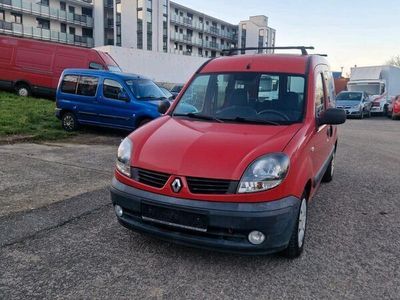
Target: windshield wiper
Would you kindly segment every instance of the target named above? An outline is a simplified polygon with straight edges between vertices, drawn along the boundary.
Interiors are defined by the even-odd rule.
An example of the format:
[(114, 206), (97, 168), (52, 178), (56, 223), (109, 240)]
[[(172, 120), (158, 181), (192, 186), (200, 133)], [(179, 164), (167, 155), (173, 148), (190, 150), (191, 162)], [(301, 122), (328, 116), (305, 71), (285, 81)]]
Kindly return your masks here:
[(275, 122), (266, 120), (256, 119), (249, 119), (241, 117), (237, 117), (232, 119), (225, 118), (220, 120), (227, 121), (231, 121), (241, 123), (259, 124), (265, 124), (277, 126), (282, 125), (279, 123)]
[(213, 121), (220, 123), (223, 123), (223, 121), (219, 119), (208, 115), (204, 115), (195, 113), (188, 113), (186, 114), (173, 114), (173, 116), (182, 116), (192, 118), (204, 120), (208, 120)]
[(138, 99), (144, 99), (157, 100), (161, 100), (168, 99), (164, 96), (159, 97), (153, 96), (141, 96), (143, 97), (138, 97)]

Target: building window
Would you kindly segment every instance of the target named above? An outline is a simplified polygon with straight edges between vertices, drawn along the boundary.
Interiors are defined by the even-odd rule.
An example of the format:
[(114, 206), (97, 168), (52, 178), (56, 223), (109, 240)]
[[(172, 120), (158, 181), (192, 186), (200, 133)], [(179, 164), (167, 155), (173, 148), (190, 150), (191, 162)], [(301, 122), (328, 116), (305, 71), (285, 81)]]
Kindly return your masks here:
[(15, 13), (11, 13), (11, 15), (13, 19), (13, 21), (11, 22), (21, 24), (23, 23), (22, 17), (22, 14)]
[(0, 21), (5, 21), (5, 12), (0, 10)]
[(199, 56), (203, 56), (203, 49), (202, 48), (198, 48), (198, 54)]
[(75, 7), (71, 6), (69, 6), (69, 13), (71, 13), (75, 14)]
[(141, 5), (144, 3), (139, 3), (143, 1), (138, 1), (137, 14), (137, 48), (139, 49), (143, 49), (143, 10), (142, 6), (138, 6), (141, 4)]
[(179, 45), (179, 50), (182, 51), (183, 50), (183, 46), (181, 45)]
[[(242, 24), (241, 29), (241, 47), (244, 48), (246, 47), (246, 40), (247, 28), (246, 24)], [(244, 54), (245, 54), (245, 50), (242, 50), (241, 53)]]
[(49, 6), (49, 0), (41, 0), (40, 3), (41, 5), (45, 6)]
[[(258, 48), (260, 48), (264, 47), (264, 29), (260, 29), (259, 32), (258, 44)], [(258, 53), (262, 53), (263, 51), (262, 49), (258, 49)]]
[(67, 25), (65, 23), (61, 23), (61, 33), (66, 33), (67, 31)]
[(66, 2), (62, 1), (60, 3), (60, 10), (65, 11), (66, 11)]
[(74, 27), (69, 27), (69, 34), (74, 35), (75, 35), (76, 31)]
[[(163, 2), (163, 50), (164, 52), (168, 52), (168, 2), (169, 1), (165, 0)], [(175, 31), (177, 31), (177, 27), (176, 26)]]
[(146, 13), (147, 31), (147, 50), (152, 50), (152, 0), (147, 0), (147, 9)]
[(93, 36), (93, 29), (91, 28), (87, 28), (83, 27), (82, 30), (82, 36), (88, 37), (92, 38)]
[(92, 8), (84, 7), (82, 7), (82, 15), (85, 15), (91, 17), (93, 16), (93, 13)]
[(36, 21), (37, 23), (37, 27), (42, 29), (46, 29), (49, 30), (50, 28), (50, 21), (48, 20), (43, 19), (39, 18), (37, 18)]

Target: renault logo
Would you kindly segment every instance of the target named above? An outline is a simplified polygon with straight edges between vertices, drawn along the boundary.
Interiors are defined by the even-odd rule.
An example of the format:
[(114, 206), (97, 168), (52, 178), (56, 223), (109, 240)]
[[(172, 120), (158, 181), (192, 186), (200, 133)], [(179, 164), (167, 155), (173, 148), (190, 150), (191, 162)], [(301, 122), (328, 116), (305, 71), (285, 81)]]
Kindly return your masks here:
[(179, 178), (175, 178), (171, 185), (172, 189), (175, 193), (177, 193), (181, 190), (182, 186), (182, 183), (180, 179)]

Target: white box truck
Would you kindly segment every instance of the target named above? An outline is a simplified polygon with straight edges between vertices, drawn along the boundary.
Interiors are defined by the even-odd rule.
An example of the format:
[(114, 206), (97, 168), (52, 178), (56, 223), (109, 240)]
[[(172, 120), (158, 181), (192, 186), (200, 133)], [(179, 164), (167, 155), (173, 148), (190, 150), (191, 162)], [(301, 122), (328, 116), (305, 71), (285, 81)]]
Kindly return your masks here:
[(388, 102), (397, 95), (400, 95), (400, 68), (398, 67), (385, 65), (385, 66), (355, 67), (351, 69), (351, 75), (347, 87), (349, 91), (363, 91), (369, 94), (372, 102), (371, 113), (382, 113), (386, 114)]

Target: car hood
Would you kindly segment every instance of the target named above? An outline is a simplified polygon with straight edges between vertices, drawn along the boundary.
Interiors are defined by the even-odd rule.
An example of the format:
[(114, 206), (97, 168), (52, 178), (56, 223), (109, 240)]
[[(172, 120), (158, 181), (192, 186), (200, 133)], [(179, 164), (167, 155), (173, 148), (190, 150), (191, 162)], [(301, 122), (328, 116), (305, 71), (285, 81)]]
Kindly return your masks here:
[(336, 100), (336, 106), (355, 106), (361, 103), (359, 102), (361, 101), (357, 101), (341, 100)]
[(133, 143), (132, 166), (175, 175), (238, 180), (246, 168), (253, 160), (262, 155), (275, 152), (281, 152), (300, 128), (302, 124), (296, 124), (280, 126), (219, 123), (184, 119), (164, 116), (135, 131), (130, 136)]

